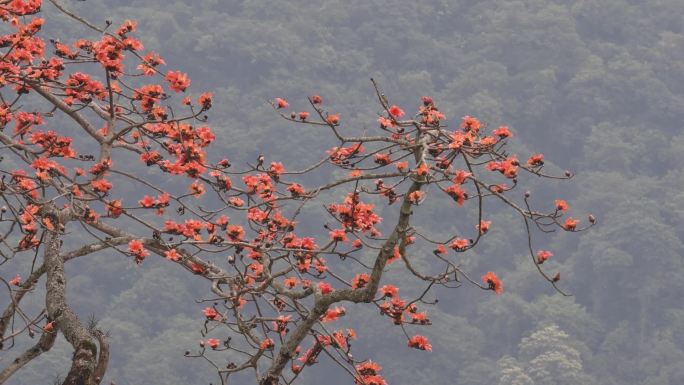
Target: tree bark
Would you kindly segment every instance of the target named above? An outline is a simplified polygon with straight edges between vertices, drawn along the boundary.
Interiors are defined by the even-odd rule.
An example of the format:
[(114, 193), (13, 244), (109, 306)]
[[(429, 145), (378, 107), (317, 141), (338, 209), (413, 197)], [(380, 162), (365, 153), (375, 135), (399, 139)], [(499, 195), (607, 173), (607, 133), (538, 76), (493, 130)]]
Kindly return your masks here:
[(47, 234), (45, 241), (45, 264), (47, 268), (46, 297), (46, 306), (49, 319), (55, 322), (57, 327), (74, 349), (71, 368), (62, 384), (67, 385), (91, 385), (97, 364), (97, 347), (88, 329), (84, 327), (76, 315), (70, 308), (66, 301), (66, 277), (64, 269), (64, 260), (60, 254), (61, 238), (59, 232), (52, 231)]

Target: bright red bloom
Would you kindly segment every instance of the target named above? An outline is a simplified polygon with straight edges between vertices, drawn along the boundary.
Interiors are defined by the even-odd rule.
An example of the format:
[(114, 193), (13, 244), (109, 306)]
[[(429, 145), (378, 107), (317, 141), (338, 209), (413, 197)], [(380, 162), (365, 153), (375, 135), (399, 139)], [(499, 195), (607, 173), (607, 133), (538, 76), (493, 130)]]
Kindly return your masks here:
[(467, 197), (468, 197), (466, 192), (457, 184), (453, 184), (445, 189), (445, 192), (456, 201), (459, 206), (463, 206)]
[(415, 170), (416, 175), (421, 176), (425, 176), (428, 174), (429, 170), (429, 168), (425, 162), (422, 162)]
[(467, 131), (468, 131), (472, 130), (476, 132), (480, 130), (481, 124), (479, 120), (475, 118), (468, 115), (467, 115), (462, 118), (461, 128)]
[(322, 97), (318, 95), (314, 95), (310, 98), (313, 104), (322, 104)]
[(169, 87), (173, 90), (177, 92), (182, 92), (186, 90), (189, 85), (190, 85), (191, 81), (188, 77), (188, 75), (179, 71), (169, 71), (166, 75), (165, 80), (169, 83)]
[(556, 209), (556, 210), (560, 211), (565, 212), (570, 208), (565, 200), (555, 200), (554, 202)]
[(262, 340), (260, 344), (260, 349), (262, 350), (266, 350), (271, 348), (274, 346), (274, 342), (272, 339), (268, 338), (263, 340)]
[(488, 232), (490, 227), (491, 221), (489, 221), (481, 220), (479, 225), (476, 226), (476, 229), (481, 233), (479, 234), (484, 234)]
[(278, 162), (272, 162), (269, 169), (270, 173), (274, 175), (274, 176), (278, 176), (282, 175), (285, 171), (285, 169), (282, 163)]
[(398, 294), (398, 289), (396, 286), (390, 285), (383, 285), (379, 290), (380, 293), (383, 294), (383, 297), (388, 297), (393, 298), (397, 296)]
[(318, 288), (320, 289), (322, 295), (325, 295), (331, 293), (333, 290), (330, 284), (326, 282), (321, 282), (318, 284)]
[(411, 322), (421, 324), (429, 324), (429, 320), (426, 312), (421, 312), (411, 311), (413, 312), (409, 312), (409, 314), (411, 318)]
[(284, 99), (280, 98), (275, 98), (275, 102), (278, 109), (284, 109), (289, 107), (289, 103)]
[(408, 196), (409, 203), (410, 202), (414, 204), (418, 204), (424, 197), (426, 192), (421, 191), (412, 191)]
[(295, 277), (289, 277), (285, 279), (284, 279), (283, 283), (285, 287), (289, 289), (293, 289), (299, 282), (299, 279)]
[(123, 24), (117, 29), (117, 34), (121, 36), (123, 36), (130, 32), (135, 32), (137, 23), (135, 21), (131, 20), (125, 20)]
[(539, 250), (537, 253), (537, 262), (538, 264), (542, 264), (554, 254), (549, 251), (545, 250)]
[(493, 131), (493, 134), (498, 136), (501, 138), (507, 138), (512, 136), (512, 134), (507, 126), (500, 126), (500, 127)]
[(131, 240), (128, 244), (128, 252), (132, 254), (135, 258), (135, 262), (139, 264), (150, 254), (144, 247), (144, 245), (141, 241), (137, 240)]
[(366, 273), (360, 273), (355, 276), (352, 280), (352, 288), (355, 289), (359, 289), (365, 287), (366, 285), (370, 280), (370, 276)]
[(204, 186), (199, 180), (195, 180), (189, 187), (191, 194), (197, 198), (201, 197), (205, 192), (205, 190)]
[(206, 344), (213, 349), (217, 349), (219, 346), (220, 342), (218, 339), (210, 338), (211, 339), (207, 339)]
[(15, 277), (8, 281), (9, 284), (15, 286), (19, 286), (21, 283), (21, 278), (19, 274), (18, 273)]
[(337, 229), (329, 232), (330, 237), (333, 241), (338, 242), (347, 242), (348, 238), (344, 229)]
[(542, 154), (534, 154), (527, 160), (527, 164), (532, 167), (540, 166), (544, 164), (544, 155)]
[(457, 170), (456, 175), (452, 181), (453, 182), (457, 184), (463, 184), (466, 180), (469, 177), (473, 176), (473, 174), (463, 170)]
[(228, 199), (228, 202), (232, 205), (236, 207), (241, 207), (244, 205), (244, 201), (241, 198), (237, 197), (232, 197)]
[(190, 269), (196, 274), (203, 274), (204, 272), (204, 267), (198, 263), (193, 261), (191, 262), (190, 263)]
[(489, 289), (494, 290), (496, 294), (501, 294), (502, 290), (502, 283), (500, 279), (496, 276), (496, 274), (490, 271), (483, 275), (481, 279), (485, 283), (489, 286)]
[(339, 124), (340, 116), (337, 114), (331, 114), (326, 118), (326, 122), (332, 125), (337, 125)]
[(346, 313), (345, 309), (342, 307), (336, 307), (332, 309), (329, 309), (323, 317), (321, 317), (321, 321), (324, 322), (331, 322), (336, 320), (340, 317), (345, 315)]
[(109, 191), (113, 186), (111, 183), (104, 179), (99, 179), (91, 182), (91, 186), (95, 191), (105, 193)]
[(401, 108), (396, 105), (392, 105), (388, 110), (389, 112), (393, 117), (398, 119), (399, 118), (403, 117), (405, 114), (405, 113)]
[[(381, 366), (374, 362), (369, 360), (359, 364), (357, 364), (355, 368), (361, 377), (360, 379), (355, 379), (355, 384), (359, 385), (362, 384), (366, 385), (370, 385), (371, 381), (368, 381), (380, 376), (377, 374), (382, 370)], [(379, 385), (386, 385), (383, 379), (382, 382), (375, 383)]]
[(141, 207), (148, 208), (153, 207), (155, 204), (155, 199), (150, 196), (146, 195), (143, 199), (139, 200), (139, 204)]
[(200, 95), (197, 102), (201, 106), (203, 110), (207, 110), (211, 108), (212, 106), (212, 102), (213, 94), (209, 92), (207, 92)]
[(387, 264), (389, 265), (398, 260), (401, 259), (401, 253), (398, 246), (395, 246), (393, 253), (387, 260)]
[(177, 251), (176, 249), (172, 249), (165, 252), (165, 257), (170, 260), (173, 261), (179, 261), (180, 259), (180, 255)]
[(210, 307), (207, 307), (203, 309), (203, 312), (206, 318), (212, 320), (214, 320), (221, 317), (220, 316), (219, 313), (214, 308)]
[(288, 330), (287, 325), (291, 318), (291, 316), (285, 316), (281, 315), (277, 317), (277, 319), (272, 324), (275, 331), (280, 333), (282, 335), (286, 334)]
[(52, 321), (48, 323), (43, 327), (43, 331), (47, 333), (52, 332), (54, 329), (54, 321)]
[(470, 242), (466, 239), (461, 238), (457, 238), (449, 244), (449, 247), (453, 249), (458, 251), (462, 251), (464, 250), (468, 247), (469, 243)]
[(577, 225), (580, 221), (578, 220), (576, 220), (571, 217), (571, 218), (566, 219), (565, 224), (564, 222), (563, 228), (569, 231), (573, 231), (575, 230)]
[(429, 342), (427, 338), (421, 335), (415, 335), (409, 339), (408, 342), (408, 346), (414, 348), (421, 350), (424, 350), (430, 352), (432, 351), (432, 346)]
[(385, 129), (389, 127), (395, 127), (395, 123), (390, 119), (387, 118), (383, 116), (381, 116), (377, 120), (381, 128)]
[(386, 165), (391, 163), (391, 159), (389, 154), (383, 153), (378, 153), (374, 155), (374, 159), (375, 163), (382, 165)]

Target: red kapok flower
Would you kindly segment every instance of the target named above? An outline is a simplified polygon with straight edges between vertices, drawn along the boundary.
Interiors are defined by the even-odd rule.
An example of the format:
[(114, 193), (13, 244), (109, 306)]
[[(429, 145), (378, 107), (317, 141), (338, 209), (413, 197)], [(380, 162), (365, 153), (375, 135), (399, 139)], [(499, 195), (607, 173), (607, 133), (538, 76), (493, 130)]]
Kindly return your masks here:
[(212, 338), (208, 339), (207, 338), (206, 344), (213, 349), (217, 349), (220, 343), (221, 342), (217, 339)]
[(280, 98), (275, 98), (275, 102), (278, 109), (284, 109), (289, 107), (289, 103), (284, 99)]
[(507, 126), (500, 126), (500, 127), (493, 131), (493, 134), (500, 137), (501, 138), (507, 138), (512, 136), (512, 134)]
[(53, 331), (54, 329), (54, 321), (48, 323), (43, 327), (43, 331), (48, 333)]
[(195, 180), (189, 187), (191, 194), (197, 198), (201, 197), (205, 192), (205, 188), (203, 184), (198, 180)]
[(18, 273), (15, 277), (8, 282), (11, 285), (15, 286), (19, 286), (21, 283), (21, 278), (19, 274)]
[(165, 252), (165, 257), (170, 260), (173, 261), (179, 261), (180, 259), (180, 255), (177, 251), (176, 249), (172, 249)]
[(318, 285), (319, 288), (321, 292), (321, 294), (325, 295), (331, 293), (333, 289), (332, 288), (330, 284), (326, 282), (320, 282)]
[(331, 114), (326, 118), (326, 122), (332, 125), (337, 125), (339, 124), (340, 116), (337, 114)]
[(556, 209), (556, 210), (561, 211), (566, 213), (569, 208), (569, 206), (565, 200), (555, 200), (554, 202)]
[(430, 352), (432, 351), (432, 346), (427, 338), (421, 335), (415, 335), (409, 339), (408, 342), (408, 346), (414, 348), (421, 350), (424, 350)]
[(198, 104), (203, 108), (201, 109), (207, 110), (211, 108), (213, 95), (212, 93), (207, 92), (202, 94), (201, 94), (198, 99)]
[(494, 290), (496, 294), (501, 294), (502, 290), (502, 283), (500, 279), (496, 276), (496, 274), (490, 271), (481, 277), (483, 282), (487, 284), (488, 284), (490, 290)]
[(476, 229), (479, 230), (480, 234), (484, 234), (488, 232), (490, 227), (491, 221), (489, 221), (481, 220), (479, 225), (476, 226)]
[(274, 343), (272, 339), (268, 338), (261, 341), (260, 345), (260, 349), (265, 350), (272, 348), (274, 345)]
[(329, 232), (330, 237), (332, 241), (339, 242), (347, 242), (348, 238), (344, 229), (337, 229)]
[(565, 222), (563, 226), (564, 228), (565, 229), (569, 231), (574, 231), (575, 230), (577, 225), (579, 222), (579, 220), (576, 220), (572, 218), (568, 218)]
[(390, 285), (385, 285), (379, 289), (379, 291), (383, 296), (384, 297), (396, 297), (398, 293), (398, 289), (396, 286)]
[(360, 273), (355, 276), (352, 280), (352, 288), (355, 289), (359, 289), (365, 287), (366, 285), (370, 280), (370, 276), (366, 273)]
[(344, 316), (346, 313), (345, 309), (342, 307), (336, 307), (332, 309), (329, 309), (323, 317), (321, 317), (321, 321), (324, 322), (331, 322), (337, 320), (340, 316)]
[(409, 194), (408, 197), (409, 202), (414, 203), (412, 204), (417, 204), (424, 198), (425, 194), (425, 192), (421, 191), (414, 191)]
[(466, 249), (469, 245), (469, 241), (466, 239), (461, 238), (457, 238), (449, 244), (449, 247), (453, 249), (458, 251), (462, 251)]
[(169, 71), (164, 79), (169, 83), (169, 87), (173, 90), (177, 92), (183, 92), (189, 86), (191, 81), (188, 77), (188, 75), (179, 71)]
[(537, 253), (537, 262), (538, 264), (542, 264), (554, 254), (549, 251), (545, 250), (539, 250)]
[(203, 312), (206, 318), (212, 320), (219, 318), (219, 313), (214, 308), (210, 307), (207, 307), (203, 309)]
[(292, 289), (299, 283), (299, 279), (295, 277), (289, 277), (284, 279), (283, 283), (287, 289)]
[(476, 131), (480, 130), (481, 125), (480, 121), (477, 119), (468, 115), (464, 116), (460, 127), (467, 131), (471, 130)]
[(105, 193), (110, 190), (113, 186), (111, 183), (104, 179), (99, 179), (91, 182), (91, 186), (95, 191)]
[(282, 163), (280, 162), (272, 162), (270, 166), (269, 170), (273, 175), (278, 176), (282, 175), (285, 171), (285, 169)]
[(396, 105), (392, 105), (388, 110), (389, 112), (393, 117), (398, 119), (399, 118), (403, 117), (405, 114), (405, 113), (401, 108)]
[(534, 154), (527, 160), (527, 164), (532, 167), (539, 166), (540, 166), (544, 164), (544, 155), (542, 154)]
[(144, 247), (143, 241), (135, 240), (131, 240), (128, 244), (128, 252), (132, 254), (135, 258), (135, 262), (139, 264), (144, 260), (144, 258), (150, 254)]
[(294, 196), (299, 196), (304, 195), (305, 191), (302, 186), (297, 183), (293, 183), (288, 186), (287, 190)]

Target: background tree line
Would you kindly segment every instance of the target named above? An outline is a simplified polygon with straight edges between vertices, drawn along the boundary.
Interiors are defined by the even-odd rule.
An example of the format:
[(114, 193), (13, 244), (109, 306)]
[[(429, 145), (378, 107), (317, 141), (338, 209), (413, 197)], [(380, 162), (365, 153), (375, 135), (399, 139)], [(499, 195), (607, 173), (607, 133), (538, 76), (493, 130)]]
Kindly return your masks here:
[[(571, 1), (533, 0), (323, 1), (233, 1), (89, 0), (66, 2), (67, 6), (95, 23), (136, 18), (147, 48), (160, 52), (167, 62), (190, 73), (195, 88), (213, 91), (215, 107), (209, 120), (218, 133), (217, 143), (234, 162), (253, 161), (260, 152), (293, 168), (313, 162), (315, 154), (304, 149), (330, 147), (314, 127), (291, 127), (273, 113), (266, 100), (282, 94), (293, 100), (318, 92), (341, 113), (345, 125), (374, 127), (377, 114), (370, 77), (377, 79), (393, 102), (410, 111), (424, 94), (434, 97), (453, 125), (465, 114), (479, 117), (492, 126), (508, 124), (514, 132), (518, 152), (544, 151), (552, 168), (578, 170), (573, 183), (558, 183), (552, 190), (532, 191), (535, 200), (561, 195), (580, 212), (593, 211), (601, 225), (578, 237), (547, 237), (555, 256), (552, 262), (573, 297), (560, 297), (539, 279), (525, 255), (523, 235), (505, 229), (521, 225), (506, 214), (491, 217), (496, 226), (480, 249), (462, 261), (469, 269), (477, 269), (482, 260), (500, 265), (507, 291), (498, 297), (468, 287), (438, 294), (439, 303), (429, 311), (436, 323), (425, 332), (434, 341), (432, 355), (404, 351), (402, 339), (387, 338), (382, 344), (356, 347), (378, 360), (389, 383), (526, 384), (684, 384), (684, 308), (680, 297), (684, 289), (684, 170), (684, 131), (684, 21), (680, 1), (581, 0)], [(206, 294), (202, 283), (188, 281), (170, 265), (150, 263), (137, 267), (117, 256), (101, 254), (97, 263), (68, 265), (74, 309), (92, 310), (112, 336), (111, 380), (120, 385), (208, 383), (214, 378), (201, 361), (183, 358), (184, 350), (194, 349), (200, 337), (201, 305), (193, 302)], [(64, 366), (57, 354), (42, 359), (11, 384), (49, 383)], [(44, 27), (62, 36), (83, 36), (61, 15)], [(460, 225), (457, 216), (452, 223), (419, 223), (432, 231), (446, 233)], [(317, 384), (324, 371), (336, 369), (320, 365), (302, 377), (303, 383)], [(398, 331), (375, 321), (379, 327), (358, 332), (378, 337)], [(339, 378), (326, 377), (332, 385), (350, 382), (341, 372)], [(379, 317), (373, 311), (356, 317)]]

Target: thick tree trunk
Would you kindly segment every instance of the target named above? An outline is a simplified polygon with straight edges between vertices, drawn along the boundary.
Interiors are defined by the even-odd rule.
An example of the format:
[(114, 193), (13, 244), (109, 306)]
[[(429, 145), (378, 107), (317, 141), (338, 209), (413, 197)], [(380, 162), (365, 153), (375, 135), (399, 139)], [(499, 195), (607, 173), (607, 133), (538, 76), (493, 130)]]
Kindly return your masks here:
[(96, 382), (93, 375), (97, 366), (97, 346), (93, 339), (89, 330), (84, 327), (76, 315), (69, 307), (66, 302), (66, 278), (64, 268), (64, 261), (60, 254), (61, 238), (59, 232), (53, 231), (48, 233), (45, 240), (45, 264), (47, 268), (46, 297), (46, 306), (49, 319), (54, 321), (57, 327), (74, 349), (72, 365), (62, 385), (90, 385)]

